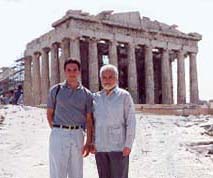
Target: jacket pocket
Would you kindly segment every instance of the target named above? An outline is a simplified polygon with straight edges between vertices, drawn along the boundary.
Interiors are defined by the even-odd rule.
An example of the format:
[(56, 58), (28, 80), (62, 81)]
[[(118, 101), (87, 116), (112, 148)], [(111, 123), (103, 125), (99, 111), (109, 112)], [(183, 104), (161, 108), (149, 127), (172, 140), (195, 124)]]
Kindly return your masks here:
[(109, 140), (110, 144), (117, 146), (120, 146), (118, 147), (122, 146), (123, 142), (124, 142), (123, 139), (124, 138), (123, 134), (123, 130), (121, 126), (112, 126), (114, 127), (110, 127), (109, 130)]

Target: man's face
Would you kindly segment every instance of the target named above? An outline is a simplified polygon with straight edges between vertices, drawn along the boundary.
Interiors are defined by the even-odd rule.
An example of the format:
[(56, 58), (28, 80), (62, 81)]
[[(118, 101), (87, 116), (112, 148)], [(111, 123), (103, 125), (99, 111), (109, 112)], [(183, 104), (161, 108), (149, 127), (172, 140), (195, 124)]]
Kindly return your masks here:
[(77, 64), (71, 63), (69, 64), (67, 64), (64, 73), (65, 71), (65, 76), (67, 80), (72, 81), (73, 81), (77, 80), (80, 75), (80, 72)]
[(117, 80), (116, 75), (113, 71), (109, 70), (104, 71), (102, 72), (101, 81), (102, 86), (105, 90), (109, 90), (115, 87), (117, 83)]

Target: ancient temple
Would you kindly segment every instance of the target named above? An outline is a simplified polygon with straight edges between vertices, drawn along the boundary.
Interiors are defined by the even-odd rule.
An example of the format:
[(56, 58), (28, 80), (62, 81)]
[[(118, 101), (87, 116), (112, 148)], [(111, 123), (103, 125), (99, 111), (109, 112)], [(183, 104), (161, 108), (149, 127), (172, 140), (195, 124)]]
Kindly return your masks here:
[[(190, 83), (190, 103), (197, 103), (199, 99), (196, 58), (198, 51), (198, 42), (202, 38), (200, 34), (196, 33), (191, 33), (187, 34), (178, 30), (176, 25), (169, 25), (157, 21), (153, 21), (146, 17), (141, 17), (139, 12), (113, 13), (113, 11), (104, 11), (94, 15), (78, 10), (69, 10), (62, 18), (52, 24), (53, 29), (47, 33), (35, 39), (27, 44), (25, 52), (25, 71), (24, 94), (24, 101), (26, 105), (38, 105), (46, 103), (49, 88), (54, 85), (64, 80), (63, 65), (64, 61), (69, 57), (79, 60), (82, 66), (81, 73), (81, 82), (93, 92), (100, 90), (99, 70), (101, 66), (108, 62), (117, 66), (119, 70), (119, 86), (126, 89), (131, 93), (135, 103), (152, 104), (173, 104), (174, 100), (173, 91), (174, 87), (177, 87), (177, 104), (186, 104), (185, 60), (189, 59)], [(173, 86), (172, 63), (177, 60), (177, 86)]]

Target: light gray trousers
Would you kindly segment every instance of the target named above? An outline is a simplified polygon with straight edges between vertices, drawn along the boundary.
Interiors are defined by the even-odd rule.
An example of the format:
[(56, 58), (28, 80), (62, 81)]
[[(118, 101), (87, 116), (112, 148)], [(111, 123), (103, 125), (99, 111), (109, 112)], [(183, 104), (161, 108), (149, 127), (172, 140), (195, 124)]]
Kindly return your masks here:
[(50, 135), (49, 144), (49, 154), (50, 174), (50, 178), (83, 178), (83, 158), (81, 154), (81, 152), (83, 145), (84, 138), (83, 131), (82, 129), (72, 130), (63, 129), (59, 128), (53, 128)]

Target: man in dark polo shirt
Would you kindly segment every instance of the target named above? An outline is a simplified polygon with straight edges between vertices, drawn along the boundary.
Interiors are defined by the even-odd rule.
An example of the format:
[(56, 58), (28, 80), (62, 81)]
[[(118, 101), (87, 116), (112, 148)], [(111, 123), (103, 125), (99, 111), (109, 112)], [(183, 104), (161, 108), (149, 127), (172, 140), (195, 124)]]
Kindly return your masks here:
[[(62, 83), (58, 84), (54, 86), (50, 89), (48, 98), (47, 107), (47, 117), (49, 125), (51, 129), (49, 150), (50, 172), (50, 178), (83, 178), (83, 156), (87, 156), (89, 153), (89, 147), (91, 143), (92, 127), (92, 95), (90, 91), (80, 84), (78, 80), (80, 73), (80, 63), (76, 60), (68, 59), (64, 64), (64, 69), (66, 80)], [(87, 133), (87, 140), (84, 146), (84, 139), (83, 130), (86, 129)]]

